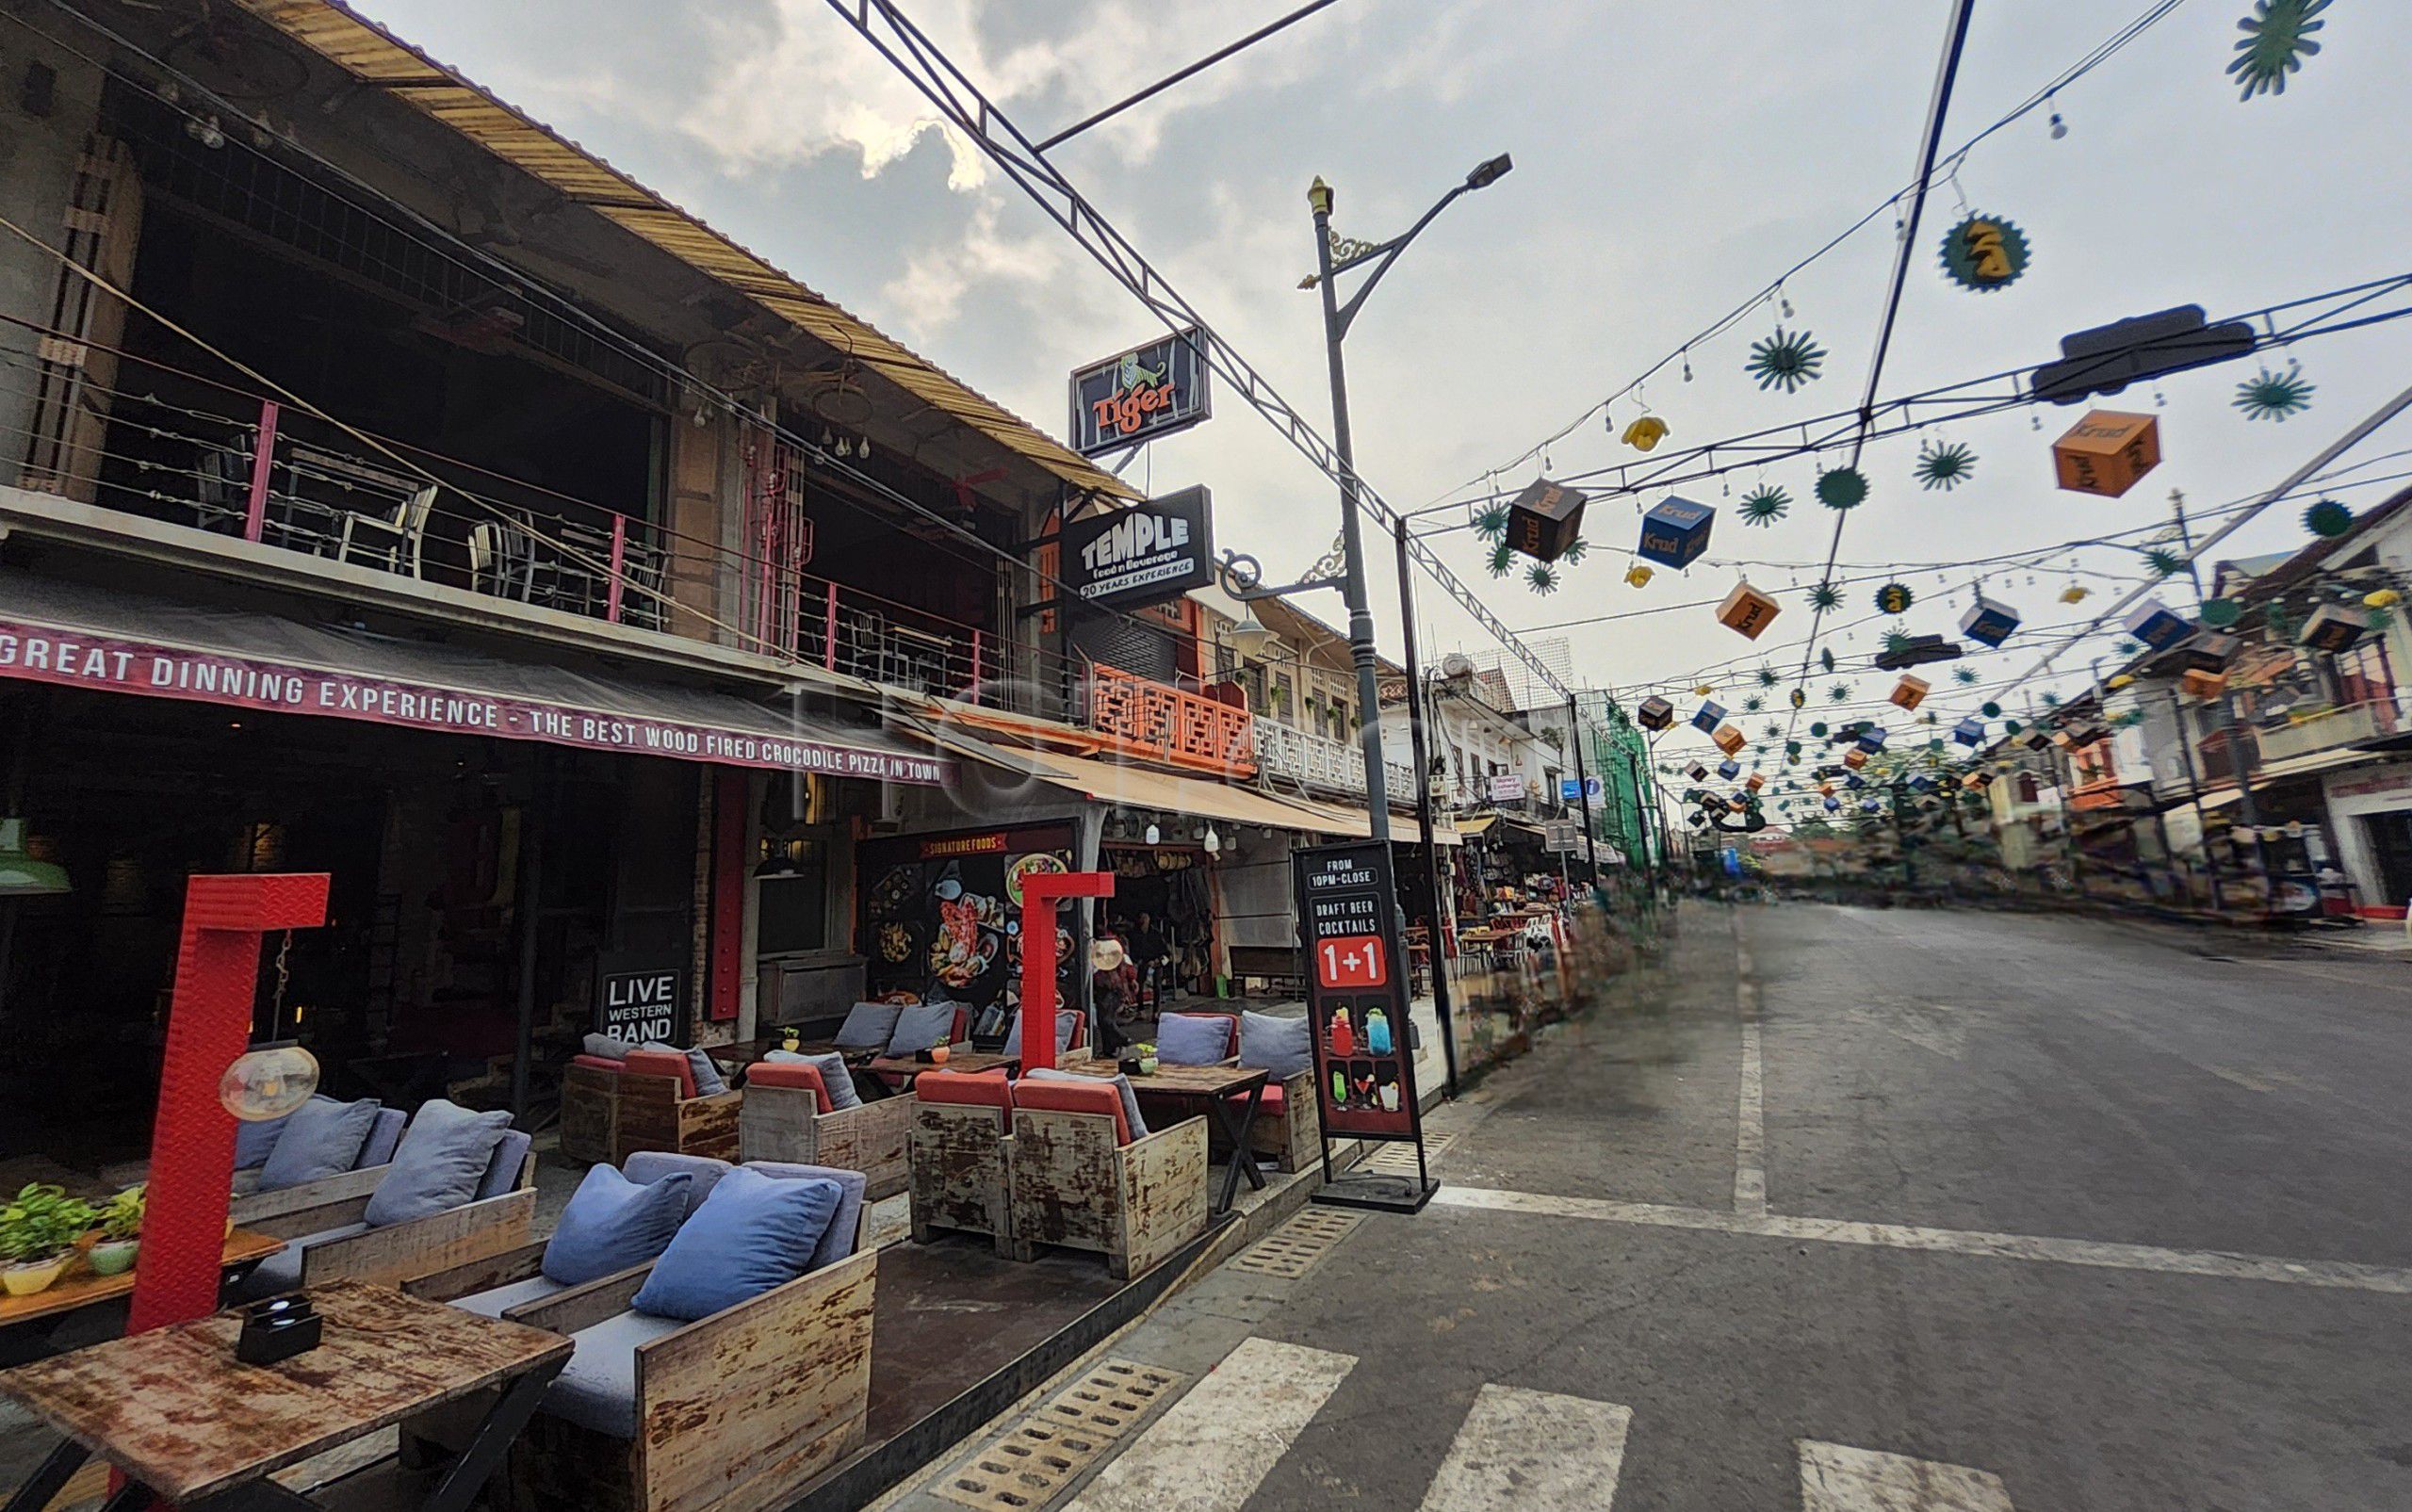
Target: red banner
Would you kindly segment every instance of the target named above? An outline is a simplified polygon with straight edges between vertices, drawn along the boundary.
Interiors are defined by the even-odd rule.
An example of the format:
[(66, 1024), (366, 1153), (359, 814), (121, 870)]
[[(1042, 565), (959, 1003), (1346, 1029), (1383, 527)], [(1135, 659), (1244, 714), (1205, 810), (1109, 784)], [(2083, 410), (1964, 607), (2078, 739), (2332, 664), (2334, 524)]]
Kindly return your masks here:
[(939, 786), (954, 780), (955, 762), (881, 748), (841, 745), (812, 737), (772, 735), (287, 665), (0, 620), (0, 677), (200, 702), (229, 707), (342, 718), (381, 724), (539, 741), (581, 748), (914, 785)]

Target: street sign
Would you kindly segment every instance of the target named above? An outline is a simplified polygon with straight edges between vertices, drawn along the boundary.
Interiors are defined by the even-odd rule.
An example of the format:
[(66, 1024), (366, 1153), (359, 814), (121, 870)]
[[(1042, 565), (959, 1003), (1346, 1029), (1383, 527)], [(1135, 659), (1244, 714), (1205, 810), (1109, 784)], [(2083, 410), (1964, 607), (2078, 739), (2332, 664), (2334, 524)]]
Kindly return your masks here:
[(1571, 777), (1561, 778), (1559, 784), (1559, 795), (1562, 802), (1576, 803), (1588, 799), (1597, 803), (1604, 795), (1603, 778), (1595, 776), (1580, 779)]
[(1071, 429), (1074, 449), (1088, 457), (1137, 445), (1186, 428), (1211, 417), (1211, 389), (1202, 332), (1196, 330), (1166, 336), (1075, 370), (1071, 376)]
[(683, 1036), (684, 989), (688, 975), (686, 957), (675, 952), (643, 951), (611, 951), (600, 955), (596, 975), (595, 1020), (596, 1031), (631, 1044), (674, 1043)]
[(1488, 780), (1489, 797), (1494, 802), (1512, 802), (1521, 800), (1526, 795), (1523, 774), (1512, 772), (1492, 773)]
[[(1421, 1136), (1408, 1021), (1409, 1000), (1397, 958), (1397, 906), (1388, 845), (1378, 841), (1356, 840), (1295, 850), (1292, 854), (1300, 942), (1307, 963), (1306, 982), (1318, 1110), (1324, 1136), (1420, 1142)], [(1417, 1208), (1429, 1196), (1429, 1184), (1420, 1184), (1410, 1200)]]
[(1208, 488), (1198, 486), (1116, 511), (1067, 522), (1062, 529), (1061, 557), (1063, 583), (1078, 597), (1102, 607), (1135, 608), (1168, 601), (1214, 581), (1215, 568), (1212, 546), (1212, 501)]
[(1544, 821), (1544, 851), (1554, 854), (1571, 854), (1583, 850), (1581, 826), (1578, 821), (1568, 820), (1564, 821)]

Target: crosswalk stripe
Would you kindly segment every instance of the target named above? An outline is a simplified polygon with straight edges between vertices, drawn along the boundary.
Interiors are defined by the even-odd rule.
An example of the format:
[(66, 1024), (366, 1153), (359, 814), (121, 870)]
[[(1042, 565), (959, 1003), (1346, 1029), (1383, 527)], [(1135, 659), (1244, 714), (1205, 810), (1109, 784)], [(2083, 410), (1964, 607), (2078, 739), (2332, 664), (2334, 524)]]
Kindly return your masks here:
[(1358, 1362), (1355, 1357), (1250, 1337), (1241, 1344), (1101, 1471), (1072, 1504), (1072, 1512), (1237, 1512)]
[(1543, 1508), (1578, 1512), (1607, 1512), (1616, 1492), (1632, 1413), (1625, 1406), (1486, 1383), (1480, 1390), (1422, 1503), (1422, 1512), (1537, 1512)]
[(1802, 1512), (2015, 1512), (2001, 1478), (1987, 1471), (1802, 1439), (1799, 1443)]

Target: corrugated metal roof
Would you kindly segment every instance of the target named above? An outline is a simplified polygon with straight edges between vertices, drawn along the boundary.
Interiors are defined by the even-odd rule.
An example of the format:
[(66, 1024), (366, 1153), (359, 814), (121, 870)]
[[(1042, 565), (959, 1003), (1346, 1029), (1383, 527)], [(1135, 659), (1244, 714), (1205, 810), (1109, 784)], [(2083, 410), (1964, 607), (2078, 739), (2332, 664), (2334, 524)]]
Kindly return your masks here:
[(334, 0), (240, 0), (251, 12), (361, 80), (377, 85), (498, 157), (840, 351), (845, 351), (935, 408), (962, 421), (1072, 485), (1126, 499), (1138, 497), (1130, 486), (625, 174)]

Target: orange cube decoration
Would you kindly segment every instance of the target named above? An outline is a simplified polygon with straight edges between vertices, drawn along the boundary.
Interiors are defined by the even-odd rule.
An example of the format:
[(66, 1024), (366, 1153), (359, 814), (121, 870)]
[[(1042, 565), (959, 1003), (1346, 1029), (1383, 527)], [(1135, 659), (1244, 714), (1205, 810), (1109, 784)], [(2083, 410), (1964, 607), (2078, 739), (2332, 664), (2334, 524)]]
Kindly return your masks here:
[(1843, 760), (1845, 766), (1854, 771), (1864, 769), (1867, 764), (1868, 756), (1866, 751), (1856, 748), (1845, 754)]
[(1732, 724), (1724, 724), (1718, 727), (1711, 735), (1712, 741), (1728, 756), (1737, 756), (1747, 742), (1743, 732)]
[(1927, 680), (1912, 675), (1903, 675), (1897, 683), (1889, 696), (1889, 701), (1906, 710), (1915, 710), (1930, 691), (1931, 686)]
[(2199, 700), (2209, 701), (2223, 697), (2228, 680), (2224, 673), (2193, 668), (2183, 674), (2180, 679), (2181, 690), (2190, 696)]
[(2120, 497), (2162, 460), (2155, 416), (2119, 412), (2092, 411), (2054, 444), (2053, 452), (2059, 485), (2063, 490), (2084, 492), (2110, 497)]
[(1765, 775), (1753, 772), (1747, 780), (1746, 787), (1749, 790), (1755, 793), (1763, 789), (1766, 785), (1767, 780)]
[(1779, 609), (1774, 599), (1744, 582), (1736, 585), (1724, 599), (1718, 610), (1718, 619), (1725, 626), (1749, 639), (1756, 640), (1777, 615)]

